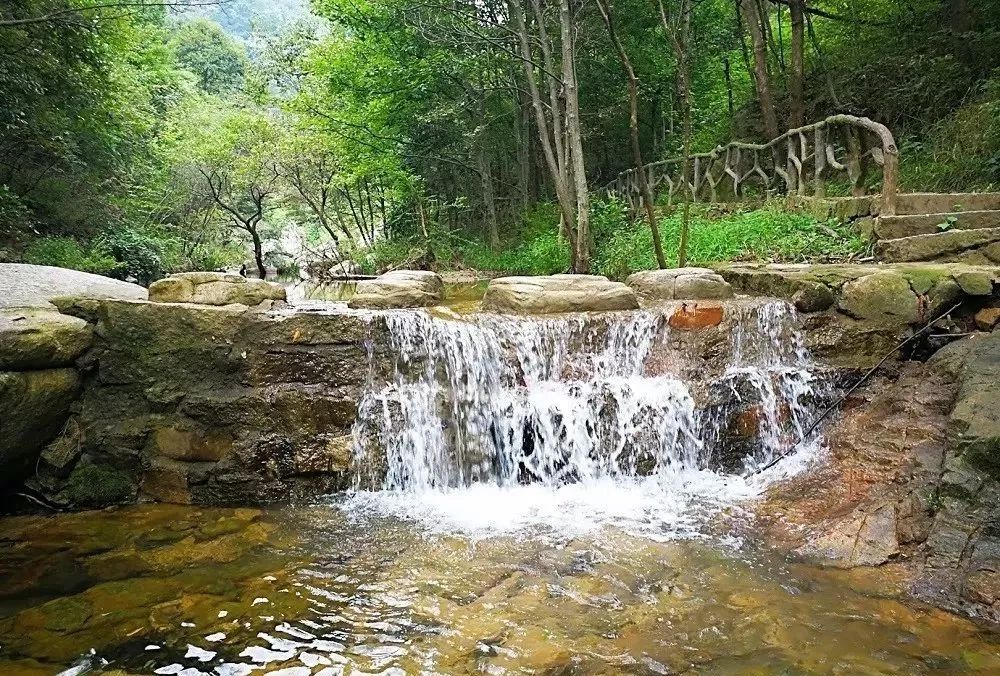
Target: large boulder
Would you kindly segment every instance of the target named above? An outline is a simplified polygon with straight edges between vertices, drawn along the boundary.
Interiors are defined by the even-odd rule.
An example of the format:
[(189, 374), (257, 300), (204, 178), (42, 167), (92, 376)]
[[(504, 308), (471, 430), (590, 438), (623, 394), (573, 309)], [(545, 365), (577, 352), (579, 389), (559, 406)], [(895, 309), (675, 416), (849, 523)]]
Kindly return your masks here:
[(625, 284), (610, 281), (604, 276), (560, 274), (546, 277), (510, 277), (494, 279), (489, 283), (483, 301), (483, 310), (496, 312), (538, 314), (595, 311), (633, 310), (639, 307), (635, 291)]
[(77, 396), (80, 384), (79, 374), (73, 368), (63, 368), (18, 372), (0, 372), (0, 470), (0, 484), (20, 480), (30, 467), (43, 446), (60, 432), (68, 416), (70, 405)]
[(145, 300), (148, 292), (141, 286), (98, 275), (55, 267), (12, 263), (0, 263), (0, 308), (42, 307), (52, 309), (51, 299), (62, 296), (73, 296), (89, 298)]
[(385, 273), (375, 279), (358, 282), (355, 294), (349, 302), (349, 306), (353, 308), (378, 309), (397, 309), (433, 306), (441, 302), (444, 290), (443, 281), (439, 275), (429, 271), (398, 270)]
[(649, 303), (658, 301), (681, 300), (715, 300), (733, 298), (732, 287), (719, 275), (710, 269), (690, 267), (687, 268), (643, 271), (632, 274), (626, 279), (626, 284), (634, 290), (641, 301)]
[(0, 309), (0, 370), (17, 370), (40, 369), (71, 365), (90, 345), (92, 338), (92, 329), (84, 320), (42, 308)]
[(282, 285), (259, 279), (247, 278), (240, 275), (215, 272), (189, 272), (174, 274), (151, 285), (149, 291), (149, 301), (164, 303), (189, 303), (218, 306), (237, 304), (256, 306), (266, 301), (286, 301), (286, 291)]

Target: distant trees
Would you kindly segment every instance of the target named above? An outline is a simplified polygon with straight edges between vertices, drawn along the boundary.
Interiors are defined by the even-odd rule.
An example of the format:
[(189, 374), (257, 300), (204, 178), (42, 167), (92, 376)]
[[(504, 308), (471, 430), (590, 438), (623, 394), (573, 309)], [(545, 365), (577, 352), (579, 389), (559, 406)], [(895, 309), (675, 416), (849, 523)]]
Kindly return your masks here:
[(227, 35), (218, 24), (204, 19), (194, 19), (180, 25), (174, 32), (168, 44), (172, 50), (179, 65), (196, 76), (199, 87), (207, 93), (218, 95), (231, 95), (243, 90), (245, 70), (247, 63), (245, 48)]

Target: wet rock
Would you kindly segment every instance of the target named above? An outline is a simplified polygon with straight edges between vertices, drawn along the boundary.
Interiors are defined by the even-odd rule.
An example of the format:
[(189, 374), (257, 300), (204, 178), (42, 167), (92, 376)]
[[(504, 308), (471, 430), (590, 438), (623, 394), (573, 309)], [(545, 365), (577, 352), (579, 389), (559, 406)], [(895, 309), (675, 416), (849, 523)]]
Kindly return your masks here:
[(91, 344), (92, 336), (91, 328), (84, 320), (43, 309), (0, 310), (0, 370), (19, 370), (51, 368), (71, 365)]
[(680, 268), (674, 269), (645, 271), (631, 274), (625, 283), (634, 290), (641, 301), (647, 302), (687, 299), (693, 300), (708, 299), (727, 299), (733, 297), (732, 287), (720, 276), (708, 268)]
[(372, 280), (364, 280), (358, 283), (355, 294), (348, 303), (351, 308), (379, 309), (395, 309), (425, 307), (439, 304), (443, 295), (443, 282), (440, 276), (433, 272), (413, 270), (399, 270), (386, 273)]
[(176, 504), (190, 504), (192, 500), (188, 480), (188, 468), (185, 464), (164, 458), (155, 458), (142, 476), (141, 490), (143, 495), (155, 501)]
[(886, 562), (899, 554), (895, 508), (891, 505), (884, 504), (867, 511), (860, 511), (843, 521), (835, 523), (828, 532), (816, 538), (799, 551), (812, 558), (816, 558), (828, 564), (841, 567), (876, 566)]
[(183, 423), (159, 428), (154, 433), (154, 442), (159, 453), (171, 459), (195, 462), (214, 462), (222, 459), (233, 448), (233, 440), (230, 436), (210, 430), (185, 429)]
[(843, 288), (838, 308), (855, 318), (889, 324), (909, 324), (919, 322), (920, 315), (918, 299), (905, 277), (893, 272), (878, 272), (846, 283)]
[(489, 283), (483, 301), (483, 310), (504, 313), (540, 314), (574, 312), (629, 310), (639, 308), (635, 292), (625, 284), (609, 281), (606, 277), (594, 275), (577, 275), (561, 274), (544, 277), (510, 277), (494, 279)]
[(722, 305), (707, 303), (685, 303), (672, 313), (668, 321), (671, 327), (680, 330), (698, 330), (719, 325), (724, 317), (724, 311)]
[(797, 310), (801, 312), (808, 313), (823, 311), (833, 306), (836, 300), (832, 291), (825, 285), (818, 282), (802, 282), (799, 288), (792, 294), (791, 299)]
[(153, 283), (149, 289), (149, 301), (161, 303), (191, 303), (217, 306), (240, 304), (252, 307), (267, 301), (286, 301), (285, 289), (280, 285), (260, 279), (246, 278), (240, 275), (214, 272), (189, 272), (175, 274)]
[(70, 405), (79, 393), (80, 377), (74, 369), (65, 368), (18, 372), (0, 372), (0, 467), (3, 471), (0, 483), (18, 481), (34, 463), (41, 448), (58, 434), (69, 415)]
[(992, 331), (1000, 322), (1000, 307), (991, 307), (983, 309), (976, 313), (974, 318), (977, 328), (983, 331)]

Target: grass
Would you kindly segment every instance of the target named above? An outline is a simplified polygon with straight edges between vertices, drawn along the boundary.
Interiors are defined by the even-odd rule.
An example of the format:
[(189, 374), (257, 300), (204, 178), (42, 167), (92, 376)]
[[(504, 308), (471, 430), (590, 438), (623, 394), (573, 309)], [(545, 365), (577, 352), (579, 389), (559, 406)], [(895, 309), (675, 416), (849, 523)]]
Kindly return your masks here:
[[(864, 242), (851, 228), (834, 222), (820, 223), (809, 215), (785, 211), (782, 200), (761, 208), (724, 212), (701, 205), (693, 205), (687, 264), (698, 265), (727, 261), (787, 262), (840, 260), (864, 248)], [(457, 232), (431, 232), (430, 244), (435, 267), (442, 269), (466, 269), (520, 275), (543, 275), (567, 271), (569, 267), (568, 245), (558, 234), (558, 211), (548, 203), (523, 216), (517, 227), (508, 233), (495, 253), (482, 241)], [(630, 221), (624, 204), (613, 201), (594, 201), (592, 213), (593, 271), (615, 279), (622, 279), (633, 272), (656, 268), (650, 231), (644, 220)], [(379, 243), (362, 262), (371, 271), (401, 266), (423, 255), (428, 247), (419, 239), (399, 239)], [(681, 221), (680, 212), (662, 214), (659, 223), (667, 263), (676, 264)]]

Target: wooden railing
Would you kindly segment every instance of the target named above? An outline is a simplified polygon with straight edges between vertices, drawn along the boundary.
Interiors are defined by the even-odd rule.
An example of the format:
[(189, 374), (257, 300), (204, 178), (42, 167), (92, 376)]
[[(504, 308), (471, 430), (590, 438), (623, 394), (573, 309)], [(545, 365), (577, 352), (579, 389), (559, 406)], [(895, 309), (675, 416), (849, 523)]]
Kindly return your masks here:
[[(898, 185), (899, 152), (891, 132), (886, 126), (866, 118), (847, 115), (835, 115), (818, 122), (791, 130), (762, 145), (734, 141), (709, 152), (691, 155), (686, 188), (692, 201), (726, 201), (744, 199), (744, 187), (756, 183), (765, 195), (779, 194), (825, 197), (827, 180), (836, 172), (845, 173), (854, 196), (867, 195), (867, 179), (873, 164), (882, 169), (880, 213), (888, 215), (895, 214)], [(673, 158), (646, 165), (643, 169), (655, 196), (667, 190), (668, 201), (672, 200), (681, 188), (681, 158)], [(621, 173), (603, 189), (606, 193), (624, 198), (637, 210), (640, 205), (641, 196), (637, 171), (633, 169)]]

